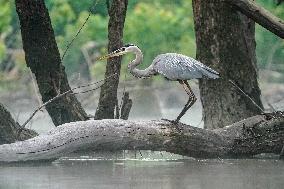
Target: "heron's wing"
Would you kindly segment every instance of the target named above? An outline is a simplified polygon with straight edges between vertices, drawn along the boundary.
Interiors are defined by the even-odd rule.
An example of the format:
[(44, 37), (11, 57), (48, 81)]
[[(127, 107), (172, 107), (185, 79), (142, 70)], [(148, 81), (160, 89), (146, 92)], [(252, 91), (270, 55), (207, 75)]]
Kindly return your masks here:
[(184, 55), (173, 53), (168, 53), (166, 54), (162, 54), (157, 56), (154, 60), (154, 67), (155, 71), (159, 73), (169, 79), (174, 80), (186, 80), (205, 77), (213, 78), (217, 78), (219, 77), (217, 72), (204, 65), (198, 61), (190, 57), (188, 57)]

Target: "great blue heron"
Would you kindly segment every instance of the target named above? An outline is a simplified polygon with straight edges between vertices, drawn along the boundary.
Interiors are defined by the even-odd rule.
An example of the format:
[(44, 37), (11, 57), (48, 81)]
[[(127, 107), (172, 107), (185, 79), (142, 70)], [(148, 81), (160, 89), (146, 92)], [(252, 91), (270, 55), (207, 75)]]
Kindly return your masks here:
[(215, 79), (219, 78), (219, 73), (210, 68), (206, 66), (200, 62), (190, 57), (181, 54), (173, 53), (159, 54), (161, 55), (156, 56), (151, 65), (147, 68), (143, 70), (140, 70), (136, 68), (143, 60), (143, 55), (141, 50), (137, 46), (132, 44), (128, 44), (114, 51), (107, 55), (100, 57), (99, 60), (107, 59), (112, 57), (119, 56), (123, 55), (130, 52), (134, 53), (136, 55), (135, 59), (128, 64), (128, 68), (131, 74), (136, 77), (141, 78), (147, 78), (159, 74), (163, 75), (166, 79), (174, 81), (178, 81), (183, 87), (189, 98), (187, 102), (182, 110), (178, 116), (173, 122), (177, 123), (190, 107), (196, 102), (196, 98), (189, 85), (187, 80), (193, 79), (206, 78), (211, 79)]

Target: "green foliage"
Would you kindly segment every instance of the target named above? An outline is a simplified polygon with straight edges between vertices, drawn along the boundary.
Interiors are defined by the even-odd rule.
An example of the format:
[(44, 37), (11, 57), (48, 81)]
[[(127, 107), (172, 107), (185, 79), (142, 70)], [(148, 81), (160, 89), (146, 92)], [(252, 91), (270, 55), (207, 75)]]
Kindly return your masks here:
[(6, 54), (6, 47), (4, 42), (0, 37), (0, 61), (4, 59)]
[(10, 26), (11, 16), (12, 12), (11, 7), (11, 2), (6, 0), (0, 0), (0, 6), (1, 4), (0, 9), (0, 34), (4, 34), (3, 33), (8, 31)]
[(157, 3), (151, 4), (143, 3), (139, 3), (135, 6), (133, 10), (129, 10), (127, 15), (127, 19), (125, 25), (125, 33), (124, 42), (130, 42), (136, 44), (141, 48), (144, 53), (145, 66), (149, 65), (153, 59), (157, 54), (169, 52), (177, 52), (185, 54), (192, 56), (196, 56), (195, 55), (194, 30), (193, 25), (192, 12), (187, 10), (191, 10), (191, 2), (185, 1), (181, 6), (177, 6), (173, 4), (165, 4), (165, 7), (164, 7)]
[[(157, 54), (168, 52), (175, 52), (184, 54), (195, 57), (195, 43), (193, 18), (191, 1), (185, 0), (129, 0), (127, 14), (124, 31), (124, 42), (137, 44), (141, 48), (144, 53), (144, 63), (142, 67), (148, 66)], [(81, 1), (73, 0), (45, 0), (47, 5), (58, 44), (61, 54), (63, 53), (70, 41), (72, 41), (79, 28), (82, 26), (90, 11), (93, 13), (87, 23), (69, 49), (64, 59), (67, 73), (70, 75), (77, 73), (82, 63), (85, 61), (81, 51), (82, 46), (91, 41), (101, 44), (102, 48), (97, 50), (102, 54), (106, 53), (108, 18), (105, 0), (85, 0)], [(284, 41), (259, 26), (256, 29), (257, 55), (258, 62), (261, 67), (265, 67), (268, 63), (277, 64), (284, 64)], [(15, 21), (16, 17), (14, 2), (10, 0), (0, 0), (0, 37), (0, 61), (4, 58), (6, 46), (5, 41), (4, 34), (9, 33), (11, 27), (20, 29), (15, 27)], [(284, 20), (284, 5), (276, 6), (272, 0), (261, 0), (256, 1), (276, 15)], [(105, 62), (99, 62), (91, 67), (92, 74), (97, 78), (104, 76)], [(130, 61), (131, 56), (126, 56), (122, 62)], [(122, 73), (126, 71), (126, 64), (123, 63)], [(20, 38), (16, 35), (15, 38)], [(92, 6), (97, 3), (95, 7)]]
[[(83, 0), (85, 1), (80, 1), (68, 0), (68, 2), (72, 7), (76, 14), (77, 15), (78, 15), (83, 11), (89, 11), (89, 10), (94, 14), (98, 14), (102, 16), (107, 16), (106, 0), (93, 0), (89, 1)], [(95, 5), (97, 6), (94, 6)]]
[(65, 26), (72, 23), (75, 19), (75, 14), (71, 6), (69, 5), (67, 0), (55, 0), (53, 1), (49, 1), (49, 14), (51, 18), (54, 31), (55, 31), (56, 35), (63, 35), (64, 33), (64, 26)]
[(0, 36), (0, 62), (5, 58), (6, 54), (6, 47), (5, 42), (4, 40), (6, 35), (9, 33), (10, 29), (10, 23), (12, 16), (11, 12), (12, 14), (11, 2), (9, 1), (4, 0), (0, 0)]
[[(170, 52), (178, 52), (192, 56), (195, 56), (195, 44), (192, 14), (191, 7), (191, 3), (187, 1), (180, 1), (179, 7), (174, 2), (168, 1), (162, 5), (158, 2), (153, 3), (146, 3), (140, 2), (135, 4), (133, 0), (128, 9), (124, 33), (124, 39), (125, 43), (134, 43), (140, 46), (144, 53), (144, 62), (143, 67), (149, 65), (155, 56), (160, 53)], [(74, 73), (79, 69), (80, 65), (84, 60), (81, 51), (81, 47), (89, 41), (93, 41), (106, 46), (107, 42), (107, 26), (108, 18), (100, 15), (92, 15), (80, 34), (76, 39), (68, 51), (64, 61), (66, 68), (68, 74)], [(83, 10), (78, 16), (77, 20), (73, 23), (65, 25), (63, 35), (57, 36), (57, 40), (62, 53), (77, 31), (82, 25), (89, 13)], [(92, 74), (98, 77), (102, 76), (104, 72), (105, 63), (102, 62), (95, 65), (91, 68)], [(125, 62), (128, 61), (130, 57), (126, 57)], [(105, 52), (105, 48), (100, 51)], [(123, 72), (126, 70), (124, 67)]]
[[(84, 60), (82, 56), (81, 48), (89, 41), (94, 41), (97, 43), (106, 43), (107, 35), (107, 19), (99, 15), (95, 15), (90, 17), (88, 22), (82, 30), (80, 34), (74, 41), (71, 46), (68, 50), (66, 55), (64, 59), (64, 65), (65, 63), (67, 73), (70, 74), (74, 73), (78, 70), (80, 65)], [(83, 11), (85, 12), (81, 12), (77, 20), (74, 24), (69, 24), (65, 26), (65, 36), (57, 36), (57, 41), (62, 53), (66, 49), (67, 45), (71, 42), (78, 30), (83, 24), (88, 16), (89, 12)]]
[[(257, 25), (256, 30), (257, 55), (258, 63), (261, 67), (266, 67), (270, 64), (284, 64), (284, 43), (283, 39), (281, 39), (265, 29), (261, 26)], [(276, 5), (274, 1), (261, 0), (257, 2), (270, 11), (275, 15), (284, 20), (284, 7), (283, 5), (277, 6)]]
[[(193, 18), (191, 1), (183, 0), (171, 0), (157, 1), (145, 0), (141, 1), (133, 0), (129, 2), (125, 25), (124, 34), (124, 42), (137, 44), (141, 48), (144, 53), (144, 63), (142, 67), (148, 66), (157, 54), (168, 52), (176, 52), (188, 55), (194, 57), (196, 48), (195, 43)], [(96, 0), (91, 1), (49, 0), (48, 1), (51, 8), (50, 12), (57, 37), (58, 42), (61, 52), (65, 49), (67, 44), (72, 40), (77, 31), (81, 26), (86, 18), (89, 10), (92, 4), (96, 3)], [(97, 15), (92, 15), (86, 26), (74, 42), (68, 52), (64, 62), (66, 69), (69, 74), (76, 72), (81, 64), (84, 60), (80, 48), (89, 41), (95, 41), (106, 46), (107, 38), (107, 23), (108, 19), (105, 1), (98, 1), (96, 8), (92, 10)], [(283, 63), (284, 55), (283, 41), (271, 33), (261, 27), (257, 27), (256, 33), (257, 49), (257, 56), (259, 65), (263, 67), (272, 61), (272, 63)], [(260, 0), (260, 3), (279, 17), (284, 18), (284, 6), (277, 6), (271, 1)], [(104, 74), (104, 69), (105, 63), (101, 62), (91, 67), (92, 75), (99, 77)], [(133, 57), (126, 56), (123, 62), (127, 62)], [(124, 63), (122, 73), (126, 70)], [(105, 52), (105, 48), (100, 51)]]

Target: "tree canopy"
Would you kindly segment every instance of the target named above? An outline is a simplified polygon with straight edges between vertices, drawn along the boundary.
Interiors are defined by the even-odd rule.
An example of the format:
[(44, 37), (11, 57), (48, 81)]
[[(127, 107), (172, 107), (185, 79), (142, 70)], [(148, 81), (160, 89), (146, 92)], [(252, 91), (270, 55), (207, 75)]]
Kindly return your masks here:
[[(124, 42), (136, 43), (145, 53), (144, 58), (145, 60), (143, 66), (148, 66), (156, 54), (167, 52), (177, 52), (195, 57), (195, 43), (193, 18), (191, 1), (181, 0), (173, 2), (168, 0), (166, 1), (159, 0), (154, 2), (147, 0), (140, 1), (134, 0), (129, 2), (127, 15), (124, 32)], [(88, 15), (90, 10), (92, 14), (88, 22), (74, 42), (68, 51), (64, 60), (64, 64), (68, 75), (72, 75), (79, 69), (82, 62), (86, 61), (80, 49), (89, 42), (93, 41), (99, 44), (99, 48), (94, 50), (100, 53), (106, 53), (107, 39), (107, 24), (108, 20), (107, 9), (104, 1), (99, 1), (95, 7), (95, 1), (48, 0), (45, 1), (48, 7), (60, 52), (63, 53), (68, 43), (73, 39), (74, 35), (83, 23)], [(270, 65), (284, 65), (284, 41), (261, 27), (257, 27), (256, 31), (257, 53), (258, 64), (262, 69)], [(0, 0), (2, 6), (0, 8), (0, 63), (5, 59), (7, 49), (9, 45), (7, 39), (14, 26), (13, 22), (16, 15), (13, 1)], [(258, 3), (282, 19), (284, 18), (284, 8), (283, 4), (278, 5), (273, 1), (258, 0)], [(99, 78), (103, 77), (105, 66), (104, 64), (93, 64), (90, 69), (92, 74)], [(17, 57), (16, 61), (22, 62), (22, 58)], [(19, 38), (19, 36), (11, 36), (15, 38)], [(126, 71), (123, 67), (122, 72)], [(124, 62), (128, 60), (127, 57)]]

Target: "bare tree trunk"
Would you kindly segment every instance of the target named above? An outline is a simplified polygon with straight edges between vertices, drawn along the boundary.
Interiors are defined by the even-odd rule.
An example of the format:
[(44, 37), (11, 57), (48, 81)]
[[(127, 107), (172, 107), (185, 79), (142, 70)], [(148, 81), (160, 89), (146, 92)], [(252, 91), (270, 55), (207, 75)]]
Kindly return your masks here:
[(193, 0), (193, 6), (197, 47), (197, 59), (221, 73), (221, 79), (215, 80), (200, 80), (201, 102), (202, 100), (205, 128), (212, 129), (225, 126), (243, 119), (260, 113), (260, 111), (252, 102), (229, 83), (229, 79), (233, 81), (261, 107), (262, 105), (260, 98), (261, 93), (257, 81), (257, 73), (255, 49), (255, 23), (240, 13), (234, 10), (231, 5), (219, 0), (207, 1)]
[[(117, 104), (117, 91), (119, 80), (121, 64), (121, 57), (117, 57), (108, 60), (106, 67), (106, 71), (105, 76), (106, 80), (105, 85), (103, 85), (101, 89), (98, 107), (96, 112), (95, 119), (108, 119), (106, 118), (114, 119), (114, 111)], [(123, 31), (126, 14), (127, 8), (128, 0), (118, 0), (112, 1), (111, 5), (109, 5), (109, 0), (107, 0), (108, 10), (109, 14), (108, 37), (109, 40), (108, 49), (109, 52), (121, 47), (123, 44), (122, 40), (123, 38)], [(112, 77), (109, 77), (114, 74), (117, 74)]]
[(3, 145), (0, 145), (0, 162), (36, 160), (46, 160), (59, 158), (68, 153), (80, 150), (108, 150), (112, 151), (117, 150), (146, 150), (165, 151), (197, 158), (225, 158), (248, 157), (262, 153), (271, 153), (280, 154), (284, 141), (284, 120), (283, 113), (281, 113), (272, 116), (260, 115), (252, 117), (229, 126), (225, 128), (210, 130), (193, 127), (182, 124), (174, 125), (169, 122), (156, 120), (150, 121), (130, 121), (110, 119), (106, 120), (91, 120), (66, 124), (56, 128), (47, 133), (26, 141)]
[(33, 137), (37, 136), (37, 134), (35, 131), (27, 129), (22, 130), (21, 134), (19, 135), (18, 136), (18, 132), (20, 129), (20, 125), (13, 119), (11, 115), (5, 107), (0, 103), (0, 144), (5, 144), (12, 143), (18, 140), (26, 140)]
[[(43, 0), (32, 1), (26, 0), (16, 0), (16, 7), (21, 26), (22, 39), (27, 65), (35, 75), (42, 98), (42, 101), (45, 102), (51, 99), (61, 93), (70, 90), (66, 74), (64, 70), (64, 66), (62, 65), (60, 56), (56, 42), (48, 11)], [(87, 116), (81, 105), (74, 94), (69, 94), (47, 105), (46, 108), (53, 121), (56, 126), (64, 123), (83, 120), (87, 120)]]

